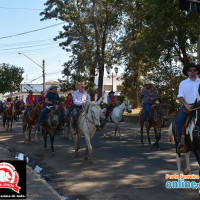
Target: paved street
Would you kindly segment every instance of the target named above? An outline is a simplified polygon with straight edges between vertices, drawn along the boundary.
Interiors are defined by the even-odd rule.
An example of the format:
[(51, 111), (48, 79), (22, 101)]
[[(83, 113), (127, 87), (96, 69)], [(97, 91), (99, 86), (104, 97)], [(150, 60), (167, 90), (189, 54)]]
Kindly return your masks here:
[[(73, 142), (64, 139), (62, 134), (58, 133), (55, 138), (55, 154), (51, 153), (49, 139), (48, 142), (48, 147), (45, 151), (43, 147), (43, 139), (41, 133), (38, 134), (38, 141), (34, 141), (34, 133), (32, 133), (32, 142), (25, 142), (25, 137), (22, 133), (22, 127), (21, 123), (15, 124), (12, 131), (6, 132), (2, 127), (2, 121), (0, 121), (0, 145), (10, 149), (14, 156), (15, 151), (23, 153), (29, 157), (33, 165), (37, 165), (43, 169), (42, 174), (53, 188), (63, 196), (70, 199), (91, 200), (109, 199), (110, 200), (132, 200), (136, 199), (143, 200), (169, 200), (167, 199), (176, 200), (183, 199), (192, 200), (196, 199), (199, 191), (190, 189), (165, 189), (165, 173), (172, 174), (177, 173), (174, 145), (169, 143), (166, 134), (166, 129), (164, 129), (160, 145), (160, 149), (158, 152), (155, 147), (147, 145), (147, 137), (144, 133), (145, 142), (144, 146), (140, 144), (140, 138), (139, 129), (137, 123), (125, 122), (121, 123), (121, 130), (122, 136), (121, 141), (118, 136), (113, 138), (113, 124), (107, 124), (104, 131), (107, 133), (107, 137), (103, 138), (100, 132), (96, 132), (94, 139), (92, 139), (94, 164), (91, 165), (88, 160), (83, 160), (83, 154), (85, 142), (83, 137), (81, 141), (80, 157), (74, 157)], [(192, 154), (191, 161), (192, 174), (198, 174), (198, 166)], [(185, 167), (185, 161), (183, 155), (182, 168)], [(151, 134), (152, 144), (154, 141), (154, 135)]]

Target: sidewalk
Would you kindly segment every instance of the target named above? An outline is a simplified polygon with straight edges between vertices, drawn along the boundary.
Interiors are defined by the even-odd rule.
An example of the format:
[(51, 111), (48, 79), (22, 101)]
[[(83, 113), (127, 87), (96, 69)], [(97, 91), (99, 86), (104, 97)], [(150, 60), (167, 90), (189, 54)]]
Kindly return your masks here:
[[(26, 184), (27, 190), (27, 198), (25, 199), (32, 200), (39, 200), (37, 199), (44, 200), (59, 200), (64, 199), (45, 181), (38, 175), (27, 165), (26, 170), (27, 168), (27, 180)], [(14, 160), (10, 155), (6, 148), (0, 146), (0, 160)]]

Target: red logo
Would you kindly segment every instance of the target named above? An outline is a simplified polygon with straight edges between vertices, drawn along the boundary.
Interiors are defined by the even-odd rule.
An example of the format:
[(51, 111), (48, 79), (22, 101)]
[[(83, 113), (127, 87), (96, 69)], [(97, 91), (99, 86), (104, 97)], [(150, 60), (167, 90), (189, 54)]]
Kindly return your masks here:
[(1, 162), (0, 165), (0, 188), (6, 188), (11, 189), (16, 192), (19, 193), (19, 190), (22, 188), (17, 186), (19, 180), (19, 176), (17, 172), (16, 173), (15, 168), (14, 166), (10, 164), (5, 162)]

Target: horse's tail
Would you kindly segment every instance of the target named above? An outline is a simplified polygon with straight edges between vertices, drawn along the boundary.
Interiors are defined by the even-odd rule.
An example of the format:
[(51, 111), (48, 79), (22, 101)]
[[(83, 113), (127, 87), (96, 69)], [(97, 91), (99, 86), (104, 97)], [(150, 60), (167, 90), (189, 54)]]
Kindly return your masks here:
[(170, 125), (168, 129), (168, 137), (169, 135), (168, 141), (173, 143), (174, 141), (174, 139), (172, 127), (172, 123), (170, 123)]

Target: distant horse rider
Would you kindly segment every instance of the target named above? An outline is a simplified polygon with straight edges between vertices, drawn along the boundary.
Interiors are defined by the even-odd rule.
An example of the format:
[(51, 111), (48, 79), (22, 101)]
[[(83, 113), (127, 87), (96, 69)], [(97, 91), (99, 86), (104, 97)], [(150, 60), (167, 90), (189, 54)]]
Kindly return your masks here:
[(113, 109), (115, 109), (113, 108), (117, 106), (116, 101), (116, 97), (114, 96), (114, 92), (112, 91), (111, 90), (108, 94), (109, 98), (108, 96), (108, 103), (106, 113), (105, 117), (106, 115), (105, 121), (108, 117), (110, 112), (112, 112)]
[(26, 103), (27, 107), (24, 112), (23, 116), (24, 118), (25, 119), (28, 112), (30, 108), (33, 108), (37, 102), (37, 100), (35, 96), (33, 95), (33, 91), (31, 90), (29, 90), (29, 94), (26, 99)]
[[(88, 94), (85, 90), (86, 85), (85, 84), (84, 82), (80, 82), (76, 83), (76, 89), (78, 89), (74, 92), (73, 101), (74, 105), (75, 105), (72, 116), (73, 120), (72, 128), (76, 129), (75, 128), (77, 127), (76, 118), (77, 115), (80, 110), (82, 110), (83, 106), (85, 105), (86, 101), (90, 101), (90, 98)], [(74, 134), (78, 133), (77, 132), (75, 129)]]
[(8, 100), (5, 101), (5, 107), (3, 115), (3, 121), (5, 121), (5, 117), (6, 113), (10, 107), (15, 103), (13, 102), (11, 97), (10, 97), (6, 99)]
[(69, 113), (73, 110), (73, 98), (71, 93), (70, 92), (66, 98), (65, 102), (64, 102), (66, 106), (65, 117), (66, 125), (69, 127), (68, 117)]
[[(39, 118), (38, 122), (41, 126), (42, 120), (42, 119), (46, 116), (48, 109), (49, 106), (53, 106), (55, 104), (59, 104), (60, 102), (60, 98), (58, 94), (57, 88), (59, 87), (55, 85), (53, 85), (49, 88), (48, 92), (45, 97), (45, 107), (41, 113)], [(59, 124), (62, 124), (62, 118), (59, 118)]]
[(38, 99), (38, 103), (43, 106), (44, 106), (45, 96), (44, 92), (42, 91), (39, 93), (41, 94), (39, 98)]
[(183, 71), (182, 71), (185, 76), (189, 76), (188, 77), (187, 79), (180, 82), (178, 95), (177, 96), (178, 99), (182, 105), (178, 113), (176, 121), (176, 126), (178, 139), (178, 143), (177, 152), (180, 153), (185, 150), (185, 145), (184, 141), (181, 140), (182, 128), (187, 118), (188, 114), (184, 112), (184, 109), (187, 109), (189, 112), (192, 108), (192, 104), (193, 105), (198, 95), (198, 90), (200, 82), (200, 80), (197, 75), (199, 75), (200, 73), (200, 65), (196, 65), (193, 63), (187, 64), (189, 65), (184, 66)]
[[(150, 81), (146, 81), (144, 85), (145, 89), (140, 93), (139, 98), (139, 102), (144, 109), (145, 113), (145, 121), (144, 121), (146, 128), (150, 125), (149, 124), (148, 120), (149, 114), (151, 107), (155, 102), (155, 101), (159, 99), (159, 97), (157, 93), (153, 88), (154, 86), (154, 82)], [(143, 99), (143, 103), (142, 105), (142, 101)]]
[(20, 108), (20, 102), (18, 96), (16, 96), (13, 102), (14, 102), (15, 108), (14, 116), (14, 120), (17, 121), (17, 117), (16, 110), (18, 108)]

